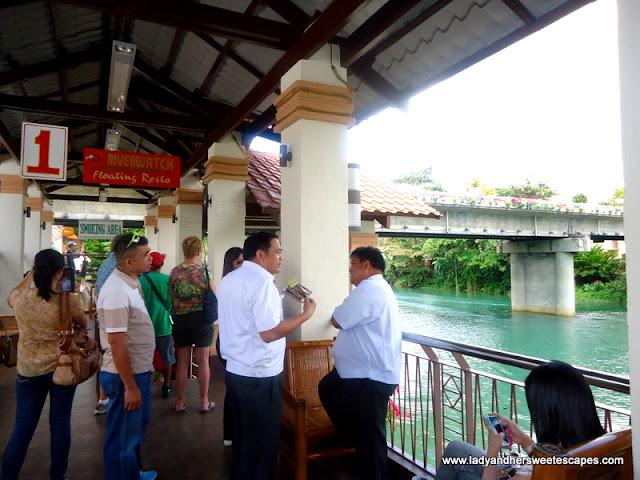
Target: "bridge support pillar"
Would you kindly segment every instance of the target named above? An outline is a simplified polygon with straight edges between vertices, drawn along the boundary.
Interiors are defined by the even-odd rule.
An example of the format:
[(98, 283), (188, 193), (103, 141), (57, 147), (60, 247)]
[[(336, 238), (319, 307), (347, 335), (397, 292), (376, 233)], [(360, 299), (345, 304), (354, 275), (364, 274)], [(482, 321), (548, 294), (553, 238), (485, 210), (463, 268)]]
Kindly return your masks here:
[(567, 316), (575, 316), (575, 287), (573, 257), (576, 252), (589, 250), (589, 244), (587, 236), (552, 240), (541, 240), (503, 241), (497, 251), (510, 254), (511, 268), (511, 294), (512, 310), (544, 313)]

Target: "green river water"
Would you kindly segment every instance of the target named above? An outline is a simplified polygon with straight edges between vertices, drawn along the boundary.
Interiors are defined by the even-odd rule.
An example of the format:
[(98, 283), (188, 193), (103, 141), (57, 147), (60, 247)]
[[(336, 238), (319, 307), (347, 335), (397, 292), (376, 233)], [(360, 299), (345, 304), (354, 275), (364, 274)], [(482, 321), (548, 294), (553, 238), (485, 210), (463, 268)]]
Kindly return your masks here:
[[(625, 306), (617, 303), (578, 303), (576, 317), (562, 317), (552, 315), (510, 311), (510, 297), (478, 294), (455, 293), (428, 289), (399, 289), (394, 289), (398, 299), (401, 312), (403, 331), (546, 359), (557, 359), (580, 367), (628, 376), (628, 339)], [(528, 372), (515, 368), (478, 360), (470, 361), (472, 367), (509, 378), (523, 381)], [(594, 389), (596, 401), (628, 409), (629, 401), (626, 395), (599, 389)], [(424, 356), (420, 348), (413, 345), (404, 345), (407, 351)]]

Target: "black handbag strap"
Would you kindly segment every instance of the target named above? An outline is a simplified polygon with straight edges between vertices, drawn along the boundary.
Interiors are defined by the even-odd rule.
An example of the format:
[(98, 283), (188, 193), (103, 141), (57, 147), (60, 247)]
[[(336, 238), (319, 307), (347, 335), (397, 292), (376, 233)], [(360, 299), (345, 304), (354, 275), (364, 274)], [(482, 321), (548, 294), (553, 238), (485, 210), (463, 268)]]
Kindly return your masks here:
[(172, 309), (167, 307), (164, 302), (159, 291), (151, 279), (148, 275), (144, 275), (144, 277), (148, 282), (152, 289), (152, 290), (158, 299), (165, 309), (166, 310), (167, 310), (170, 314)]

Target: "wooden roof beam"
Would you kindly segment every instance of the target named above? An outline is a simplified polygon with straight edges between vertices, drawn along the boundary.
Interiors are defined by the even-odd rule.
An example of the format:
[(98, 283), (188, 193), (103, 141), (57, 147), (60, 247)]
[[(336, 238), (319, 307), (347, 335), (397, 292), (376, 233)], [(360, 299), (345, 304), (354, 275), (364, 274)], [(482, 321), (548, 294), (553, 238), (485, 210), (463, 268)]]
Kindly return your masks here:
[(4, 123), (0, 119), (0, 143), (15, 160), (19, 162), (20, 158), (20, 146), (18, 142), (11, 135)]
[(287, 49), (301, 33), (300, 28), (286, 23), (250, 16), (237, 12), (194, 2), (163, 0), (129, 0), (125, 2), (118, 0), (57, 0), (63, 3), (76, 5), (84, 8), (102, 11), (114, 16), (133, 18), (177, 28), (261, 45), (278, 49)]
[(232, 107), (221, 102), (214, 101), (191, 92), (176, 82), (165, 77), (158, 71), (138, 57), (134, 61), (134, 69), (141, 73), (156, 84), (175, 96), (201, 114), (211, 119), (219, 119), (231, 111)]
[[(245, 59), (236, 53), (228, 49), (225, 54), (235, 62), (256, 78), (260, 79), (265, 75), (253, 65)], [(226, 45), (222, 45), (217, 42), (209, 36), (204, 34), (196, 34), (197, 36), (210, 46), (222, 54), (225, 50)]]
[(368, 51), (365, 55), (361, 56), (358, 62), (362, 62), (371, 65), (375, 59), (376, 56), (399, 41), (416, 28), (418, 27), (452, 2), (454, 0), (437, 0), (434, 4), (421, 12), (418, 15), (388, 36)]
[(101, 46), (95, 46), (85, 51), (77, 53), (62, 55), (60, 58), (41, 62), (32, 65), (19, 67), (5, 72), (0, 73), (0, 87), (28, 79), (61, 71), (86, 63), (93, 62), (100, 60), (105, 56), (105, 49)]
[[(218, 43), (214, 41), (210, 42), (207, 41), (208, 36), (201, 34), (200, 38), (210, 45), (217, 49), (219, 53), (208, 73), (201, 85), (198, 92), (206, 92), (209, 88), (210, 85), (217, 72), (225, 59), (231, 52), (231, 47), (233, 43), (232, 39), (228, 39), (223, 46), (219, 49), (213, 45)], [(260, 4), (260, 0), (252, 0), (251, 2), (244, 12), (244, 15), (251, 16), (256, 8)]]
[(505, 5), (515, 14), (527, 25), (532, 25), (536, 20), (535, 16), (518, 0), (502, 0)]
[(372, 68), (366, 65), (362, 65), (358, 63), (351, 66), (351, 73), (353, 74), (380, 96), (387, 100), (396, 107), (402, 110), (406, 110), (408, 105), (408, 99), (406, 95), (398, 89)]
[(123, 113), (103, 111), (93, 106), (81, 104), (49, 100), (33, 97), (28, 97), (0, 94), (0, 108), (51, 115), (59, 117), (65, 117), (104, 122), (116, 122), (125, 125), (133, 125), (151, 128), (161, 128), (173, 130), (198, 131), (207, 131), (210, 127), (208, 119), (197, 117), (169, 114), (158, 112), (123, 112)]
[(263, 4), (267, 5), (270, 8), (289, 23), (301, 25), (307, 25), (311, 19), (311, 17), (307, 15), (305, 11), (303, 10), (290, 0), (263, 0)]
[(164, 76), (168, 78), (171, 74), (175, 65), (176, 60), (179, 52), (184, 40), (185, 35), (185, 31), (181, 29), (176, 29), (174, 35), (169, 53), (166, 61), (163, 67), (161, 68), (160, 73)]
[(246, 117), (250, 115), (261, 102), (278, 87), (282, 76), (300, 60), (311, 56), (332, 39), (349, 21), (354, 14), (367, 0), (353, 0), (346, 2), (339, 0), (334, 0), (316, 19), (304, 32), (288, 51), (275, 63), (271, 69), (255, 87), (238, 104), (206, 138), (199, 148), (194, 153), (183, 165), (182, 172), (187, 172), (203, 160), (206, 156), (209, 147), (237, 127)]
[(276, 122), (276, 109), (273, 105), (267, 109), (259, 116), (250, 123), (248, 123), (240, 129), (242, 138), (241, 139), (243, 145), (248, 147), (253, 139), (258, 136)]
[(341, 66), (347, 68), (370, 50), (377, 43), (389, 33), (395, 29), (397, 22), (422, 1), (420, 0), (396, 0), (392, 2), (390, 0), (379, 9), (363, 24), (347, 38), (340, 43), (341, 51)]

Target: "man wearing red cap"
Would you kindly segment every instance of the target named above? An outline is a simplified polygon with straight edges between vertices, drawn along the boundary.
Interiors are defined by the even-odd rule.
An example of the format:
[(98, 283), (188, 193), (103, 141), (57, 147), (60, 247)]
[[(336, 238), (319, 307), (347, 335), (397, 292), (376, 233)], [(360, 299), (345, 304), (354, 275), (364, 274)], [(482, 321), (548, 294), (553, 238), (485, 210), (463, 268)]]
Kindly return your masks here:
[(171, 377), (172, 371), (172, 366), (176, 363), (174, 346), (172, 336), (172, 327), (170, 315), (173, 307), (168, 285), (169, 275), (159, 273), (164, 263), (165, 255), (153, 251), (150, 255), (152, 259), (150, 273), (143, 275), (140, 279), (146, 305), (154, 327), (156, 339), (156, 349), (159, 353), (164, 367), (163, 371), (164, 381), (162, 389), (162, 398), (171, 397), (172, 391)]

